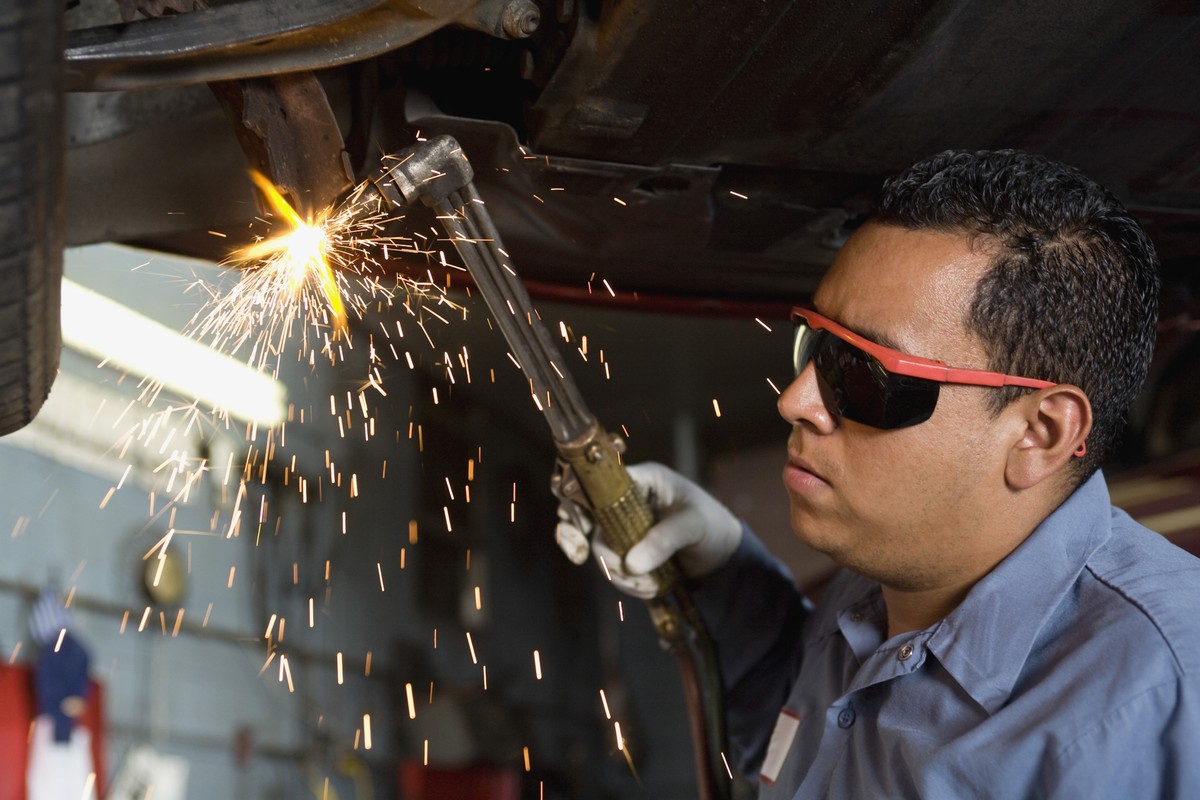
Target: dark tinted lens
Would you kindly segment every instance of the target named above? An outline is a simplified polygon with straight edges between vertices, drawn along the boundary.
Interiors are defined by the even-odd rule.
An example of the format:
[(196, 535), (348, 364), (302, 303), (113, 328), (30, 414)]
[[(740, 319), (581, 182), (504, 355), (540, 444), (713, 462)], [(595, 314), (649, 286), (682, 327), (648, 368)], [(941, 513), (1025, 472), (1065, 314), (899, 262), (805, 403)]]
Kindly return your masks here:
[(879, 427), (894, 429), (916, 425), (929, 419), (935, 409), (939, 395), (940, 384), (934, 381), (888, 373), (889, 379), (885, 417), (885, 424)]
[(939, 385), (934, 381), (897, 375), (889, 372), (877, 361), (858, 348), (832, 335), (823, 336), (814, 356), (823, 400), (829, 408), (847, 419), (881, 429), (891, 429), (915, 425), (928, 419), (936, 406)]

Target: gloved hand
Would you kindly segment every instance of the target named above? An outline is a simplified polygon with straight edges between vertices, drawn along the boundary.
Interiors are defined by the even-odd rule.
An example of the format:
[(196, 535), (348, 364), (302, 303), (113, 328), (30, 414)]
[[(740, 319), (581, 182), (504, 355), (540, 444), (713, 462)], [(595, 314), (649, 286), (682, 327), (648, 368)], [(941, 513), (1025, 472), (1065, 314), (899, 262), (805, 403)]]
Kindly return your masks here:
[(657, 584), (651, 572), (673, 557), (686, 577), (698, 578), (713, 572), (727, 561), (739, 545), (742, 535), (742, 524), (726, 507), (690, 480), (660, 464), (645, 463), (628, 467), (629, 476), (646, 498), (658, 521), (641, 541), (630, 550), (623, 561), (600, 537), (592, 537), (592, 521), (585, 515), (573, 515), (567, 504), (560, 505), (556, 541), (572, 563), (583, 564), (591, 551), (615, 585), (625, 593), (645, 599), (657, 595)]

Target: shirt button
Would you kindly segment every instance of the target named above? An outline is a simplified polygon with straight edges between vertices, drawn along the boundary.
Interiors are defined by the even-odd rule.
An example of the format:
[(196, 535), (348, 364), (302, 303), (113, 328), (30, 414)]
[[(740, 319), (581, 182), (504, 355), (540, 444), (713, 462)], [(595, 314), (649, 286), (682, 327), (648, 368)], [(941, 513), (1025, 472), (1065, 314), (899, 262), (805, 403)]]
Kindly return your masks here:
[(840, 711), (837, 718), (837, 722), (840, 728), (844, 729), (848, 729), (854, 724), (856, 717), (855, 711), (851, 708), (847, 707)]
[(898, 660), (902, 662), (908, 660), (913, 655), (914, 649), (911, 643), (905, 643), (899, 650), (897, 656)]

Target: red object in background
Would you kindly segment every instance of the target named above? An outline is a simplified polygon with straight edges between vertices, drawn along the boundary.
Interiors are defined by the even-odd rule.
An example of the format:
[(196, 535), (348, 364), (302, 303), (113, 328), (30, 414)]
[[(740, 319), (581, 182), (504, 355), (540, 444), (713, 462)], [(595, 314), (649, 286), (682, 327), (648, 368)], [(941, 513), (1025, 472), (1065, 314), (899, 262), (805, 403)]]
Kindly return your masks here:
[(520, 774), (513, 768), (497, 766), (475, 766), (459, 769), (444, 769), (429, 767), (415, 761), (402, 763), (399, 767), (400, 800), (519, 800), (520, 788)]
[[(0, 800), (26, 800), (26, 767), (28, 760), (30, 732), (36, 709), (32, 668), (28, 666), (0, 664), (0, 766)], [(90, 732), (93, 764), (96, 772), (95, 799), (103, 800), (106, 782), (103, 713), (103, 690), (99, 683), (93, 680), (89, 684), (89, 694), (82, 723)]]

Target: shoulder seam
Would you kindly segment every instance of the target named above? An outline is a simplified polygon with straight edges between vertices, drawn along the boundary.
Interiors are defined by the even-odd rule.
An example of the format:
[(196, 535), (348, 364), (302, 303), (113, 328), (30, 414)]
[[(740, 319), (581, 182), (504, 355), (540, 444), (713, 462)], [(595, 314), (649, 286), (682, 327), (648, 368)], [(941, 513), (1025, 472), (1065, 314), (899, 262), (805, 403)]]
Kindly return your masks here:
[(1177, 675), (1183, 675), (1186, 671), (1184, 665), (1177, 652), (1174, 645), (1165, 634), (1158, 620), (1145, 605), (1095, 570), (1094, 565), (1089, 562), (1085, 566), (1085, 570), (1104, 586), (1121, 597), (1128, 603), (1135, 608), (1151, 623), (1166, 647), (1171, 654), (1173, 663), (1176, 669)]

